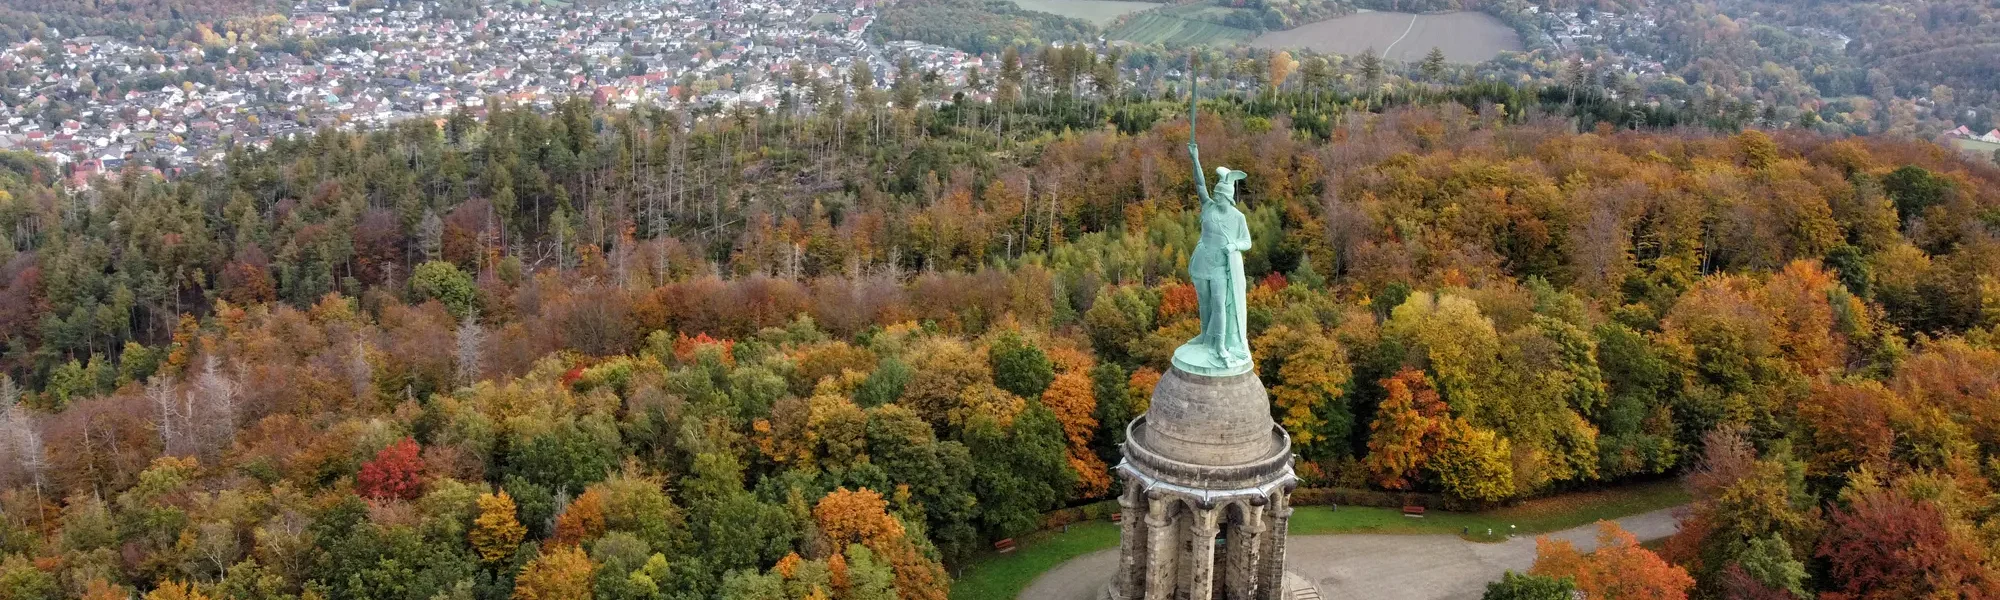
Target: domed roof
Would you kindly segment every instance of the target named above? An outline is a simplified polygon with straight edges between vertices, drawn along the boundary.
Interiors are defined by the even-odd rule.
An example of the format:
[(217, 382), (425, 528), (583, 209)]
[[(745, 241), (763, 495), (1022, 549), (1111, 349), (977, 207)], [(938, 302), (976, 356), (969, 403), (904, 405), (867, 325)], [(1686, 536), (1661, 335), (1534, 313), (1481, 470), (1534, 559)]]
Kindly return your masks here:
[(1155, 387), (1148, 411), (1129, 426), (1125, 453), (1129, 464), (1153, 476), (1196, 487), (1231, 486), (1265, 480), (1287, 471), (1290, 464), (1289, 436), (1272, 420), (1268, 394), (1254, 371), (1229, 377), (1211, 377), (1191, 374), (1176, 368), (1164, 375)]

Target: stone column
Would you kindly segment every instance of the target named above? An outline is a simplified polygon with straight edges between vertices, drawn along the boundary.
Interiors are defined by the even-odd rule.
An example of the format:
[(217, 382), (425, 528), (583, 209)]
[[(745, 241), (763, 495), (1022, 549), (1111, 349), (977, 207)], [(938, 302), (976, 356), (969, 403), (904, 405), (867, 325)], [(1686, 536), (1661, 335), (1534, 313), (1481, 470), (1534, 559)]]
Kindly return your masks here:
[(1229, 534), (1226, 560), (1228, 569), (1224, 576), (1226, 593), (1229, 600), (1253, 600), (1258, 581), (1265, 527), (1262, 507), (1238, 505), (1242, 508), (1240, 522), (1232, 524)]
[(1197, 510), (1191, 517), (1190, 528), (1192, 546), (1189, 558), (1191, 563), (1191, 567), (1187, 583), (1189, 600), (1212, 600), (1215, 580), (1215, 540), (1220, 531), (1217, 521), (1220, 510), (1215, 508)]
[(1265, 547), (1261, 561), (1257, 594), (1260, 600), (1285, 600), (1285, 549), (1289, 520), (1292, 510), (1288, 505), (1288, 490), (1274, 495), (1265, 512), (1270, 525), (1264, 535)]
[(1136, 593), (1144, 589), (1147, 564), (1147, 523), (1150, 519), (1144, 497), (1144, 485), (1140, 479), (1127, 475), (1125, 483), (1125, 489), (1118, 499), (1121, 510), (1121, 520), (1120, 563), (1112, 581), (1113, 597), (1119, 600), (1134, 598)]
[(1175, 567), (1179, 538), (1173, 511), (1176, 501), (1170, 498), (1155, 498), (1148, 501), (1148, 512), (1145, 525), (1148, 530), (1147, 557), (1147, 567), (1144, 585), (1144, 600), (1171, 600), (1176, 581)]

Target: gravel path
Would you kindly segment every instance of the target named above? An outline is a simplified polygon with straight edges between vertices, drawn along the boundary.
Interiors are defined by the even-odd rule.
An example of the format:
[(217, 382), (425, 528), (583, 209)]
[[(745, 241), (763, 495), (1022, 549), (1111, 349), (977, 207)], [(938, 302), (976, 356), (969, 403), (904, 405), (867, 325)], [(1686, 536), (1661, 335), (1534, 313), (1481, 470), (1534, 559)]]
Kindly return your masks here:
[[(1474, 543), (1449, 535), (1340, 534), (1291, 536), (1288, 548), (1288, 569), (1317, 583), (1327, 600), (1439, 600), (1476, 599), (1483, 593), (1485, 584), (1499, 578), (1506, 570), (1525, 571), (1533, 562), (1536, 553), (1533, 536), (1519, 537), (1498, 543)], [(1090, 600), (1109, 579), (1118, 559), (1115, 548), (1078, 557), (1043, 574), (1022, 592), (1019, 600)], [(1670, 508), (1616, 520), (1643, 542), (1663, 538), (1678, 530)], [(1588, 525), (1549, 534), (1553, 537), (1572, 541), (1580, 550), (1595, 548), (1596, 525)]]

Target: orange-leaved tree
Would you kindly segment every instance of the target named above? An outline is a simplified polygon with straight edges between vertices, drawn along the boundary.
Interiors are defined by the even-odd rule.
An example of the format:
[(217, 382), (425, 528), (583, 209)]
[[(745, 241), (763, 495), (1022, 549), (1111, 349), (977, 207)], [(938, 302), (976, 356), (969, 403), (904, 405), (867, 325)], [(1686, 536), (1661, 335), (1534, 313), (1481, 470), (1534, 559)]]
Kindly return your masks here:
[(1133, 370), (1127, 381), (1127, 387), (1130, 413), (1136, 415), (1146, 412), (1149, 407), (1151, 394), (1162, 377), (1160, 372), (1149, 367), (1142, 367)]
[(1806, 431), (1803, 441), (1808, 475), (1826, 477), (1843, 476), (1860, 468), (1868, 468), (1876, 472), (1887, 472), (1899, 437), (1892, 424), (1897, 421), (1914, 421), (1914, 416), (1900, 397), (1877, 382), (1868, 380), (1840, 381), (1818, 380), (1813, 383), (1811, 401), (1799, 403), (1799, 423)]
[(603, 510), (603, 495), (601, 488), (593, 487), (588, 489), (569, 504), (557, 518), (553, 538), (555, 544), (579, 545), (601, 536), (606, 530), (605, 516)]
[(1625, 600), (1685, 600), (1694, 581), (1683, 568), (1670, 564), (1653, 552), (1638, 545), (1637, 537), (1610, 521), (1600, 521), (1596, 550), (1588, 554), (1580, 553), (1570, 541), (1541, 536), (1536, 539), (1538, 557), (1530, 570), (1532, 574), (1560, 578), (1572, 578), (1586, 597)]
[(887, 512), (888, 504), (877, 492), (865, 489), (851, 491), (841, 487), (825, 497), (814, 507), (813, 513), (822, 534), (831, 548), (843, 548), (857, 542), (886, 560), (892, 568), (896, 598), (907, 600), (946, 600), (950, 588), (950, 580), (940, 563), (929, 558), (907, 535), (903, 524)]
[(1381, 382), (1387, 393), (1374, 421), (1370, 425), (1369, 454), (1363, 463), (1377, 484), (1390, 489), (1407, 489), (1413, 484), (1412, 479), (1420, 468), (1427, 466), (1432, 456), (1442, 449), (1449, 431), (1450, 421), (1447, 408), (1422, 371), (1406, 369)]
[(822, 498), (813, 509), (814, 518), (831, 547), (838, 548), (857, 542), (873, 546), (888, 540), (900, 538), (905, 534), (903, 526), (887, 513), (888, 502), (878, 493), (869, 489), (851, 490), (842, 487)]
[(131, 596), (130, 590), (101, 578), (90, 580), (86, 585), (86, 589), (81, 600), (128, 600)]
[(843, 554), (837, 553), (827, 557), (827, 568), (831, 585), (837, 597), (847, 597), (852, 586), (847, 560)]
[(1079, 474), (1077, 496), (1086, 498), (1099, 497), (1109, 489), (1111, 481), (1106, 466), (1091, 449), (1090, 444), (1099, 424), (1094, 416), (1097, 402), (1087, 370), (1068, 370), (1055, 377), (1042, 394), (1041, 401), (1055, 416), (1062, 427), (1067, 443), (1069, 465)]

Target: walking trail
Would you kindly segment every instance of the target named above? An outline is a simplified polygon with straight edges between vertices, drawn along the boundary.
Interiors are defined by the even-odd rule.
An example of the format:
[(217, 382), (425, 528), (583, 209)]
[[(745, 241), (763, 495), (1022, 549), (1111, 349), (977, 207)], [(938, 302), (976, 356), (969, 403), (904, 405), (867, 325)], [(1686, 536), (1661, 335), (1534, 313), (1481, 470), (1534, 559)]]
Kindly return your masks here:
[(1406, 28), (1405, 32), (1394, 41), (1386, 48), (1382, 52), (1381, 56), (1386, 57), (1390, 56), (1391, 50), (1402, 41), (1407, 38), (1413, 29), (1422, 14), (1413, 14), (1410, 23)]
[[(1480, 598), (1487, 583), (1499, 579), (1507, 570), (1526, 571), (1535, 559), (1534, 536), (1517, 537), (1498, 543), (1475, 543), (1450, 535), (1337, 534), (1333, 535), (1294, 535), (1288, 540), (1287, 569), (1316, 583), (1326, 600), (1451, 600)], [(1117, 561), (1117, 549), (1109, 549), (1075, 558), (1041, 575), (1020, 594), (1020, 600), (1092, 600), (1109, 579)], [(1669, 508), (1615, 520), (1620, 526), (1644, 542), (1673, 535), (1678, 525)], [(1548, 534), (1551, 538), (1570, 540), (1581, 552), (1595, 549), (1597, 526), (1591, 524)]]

